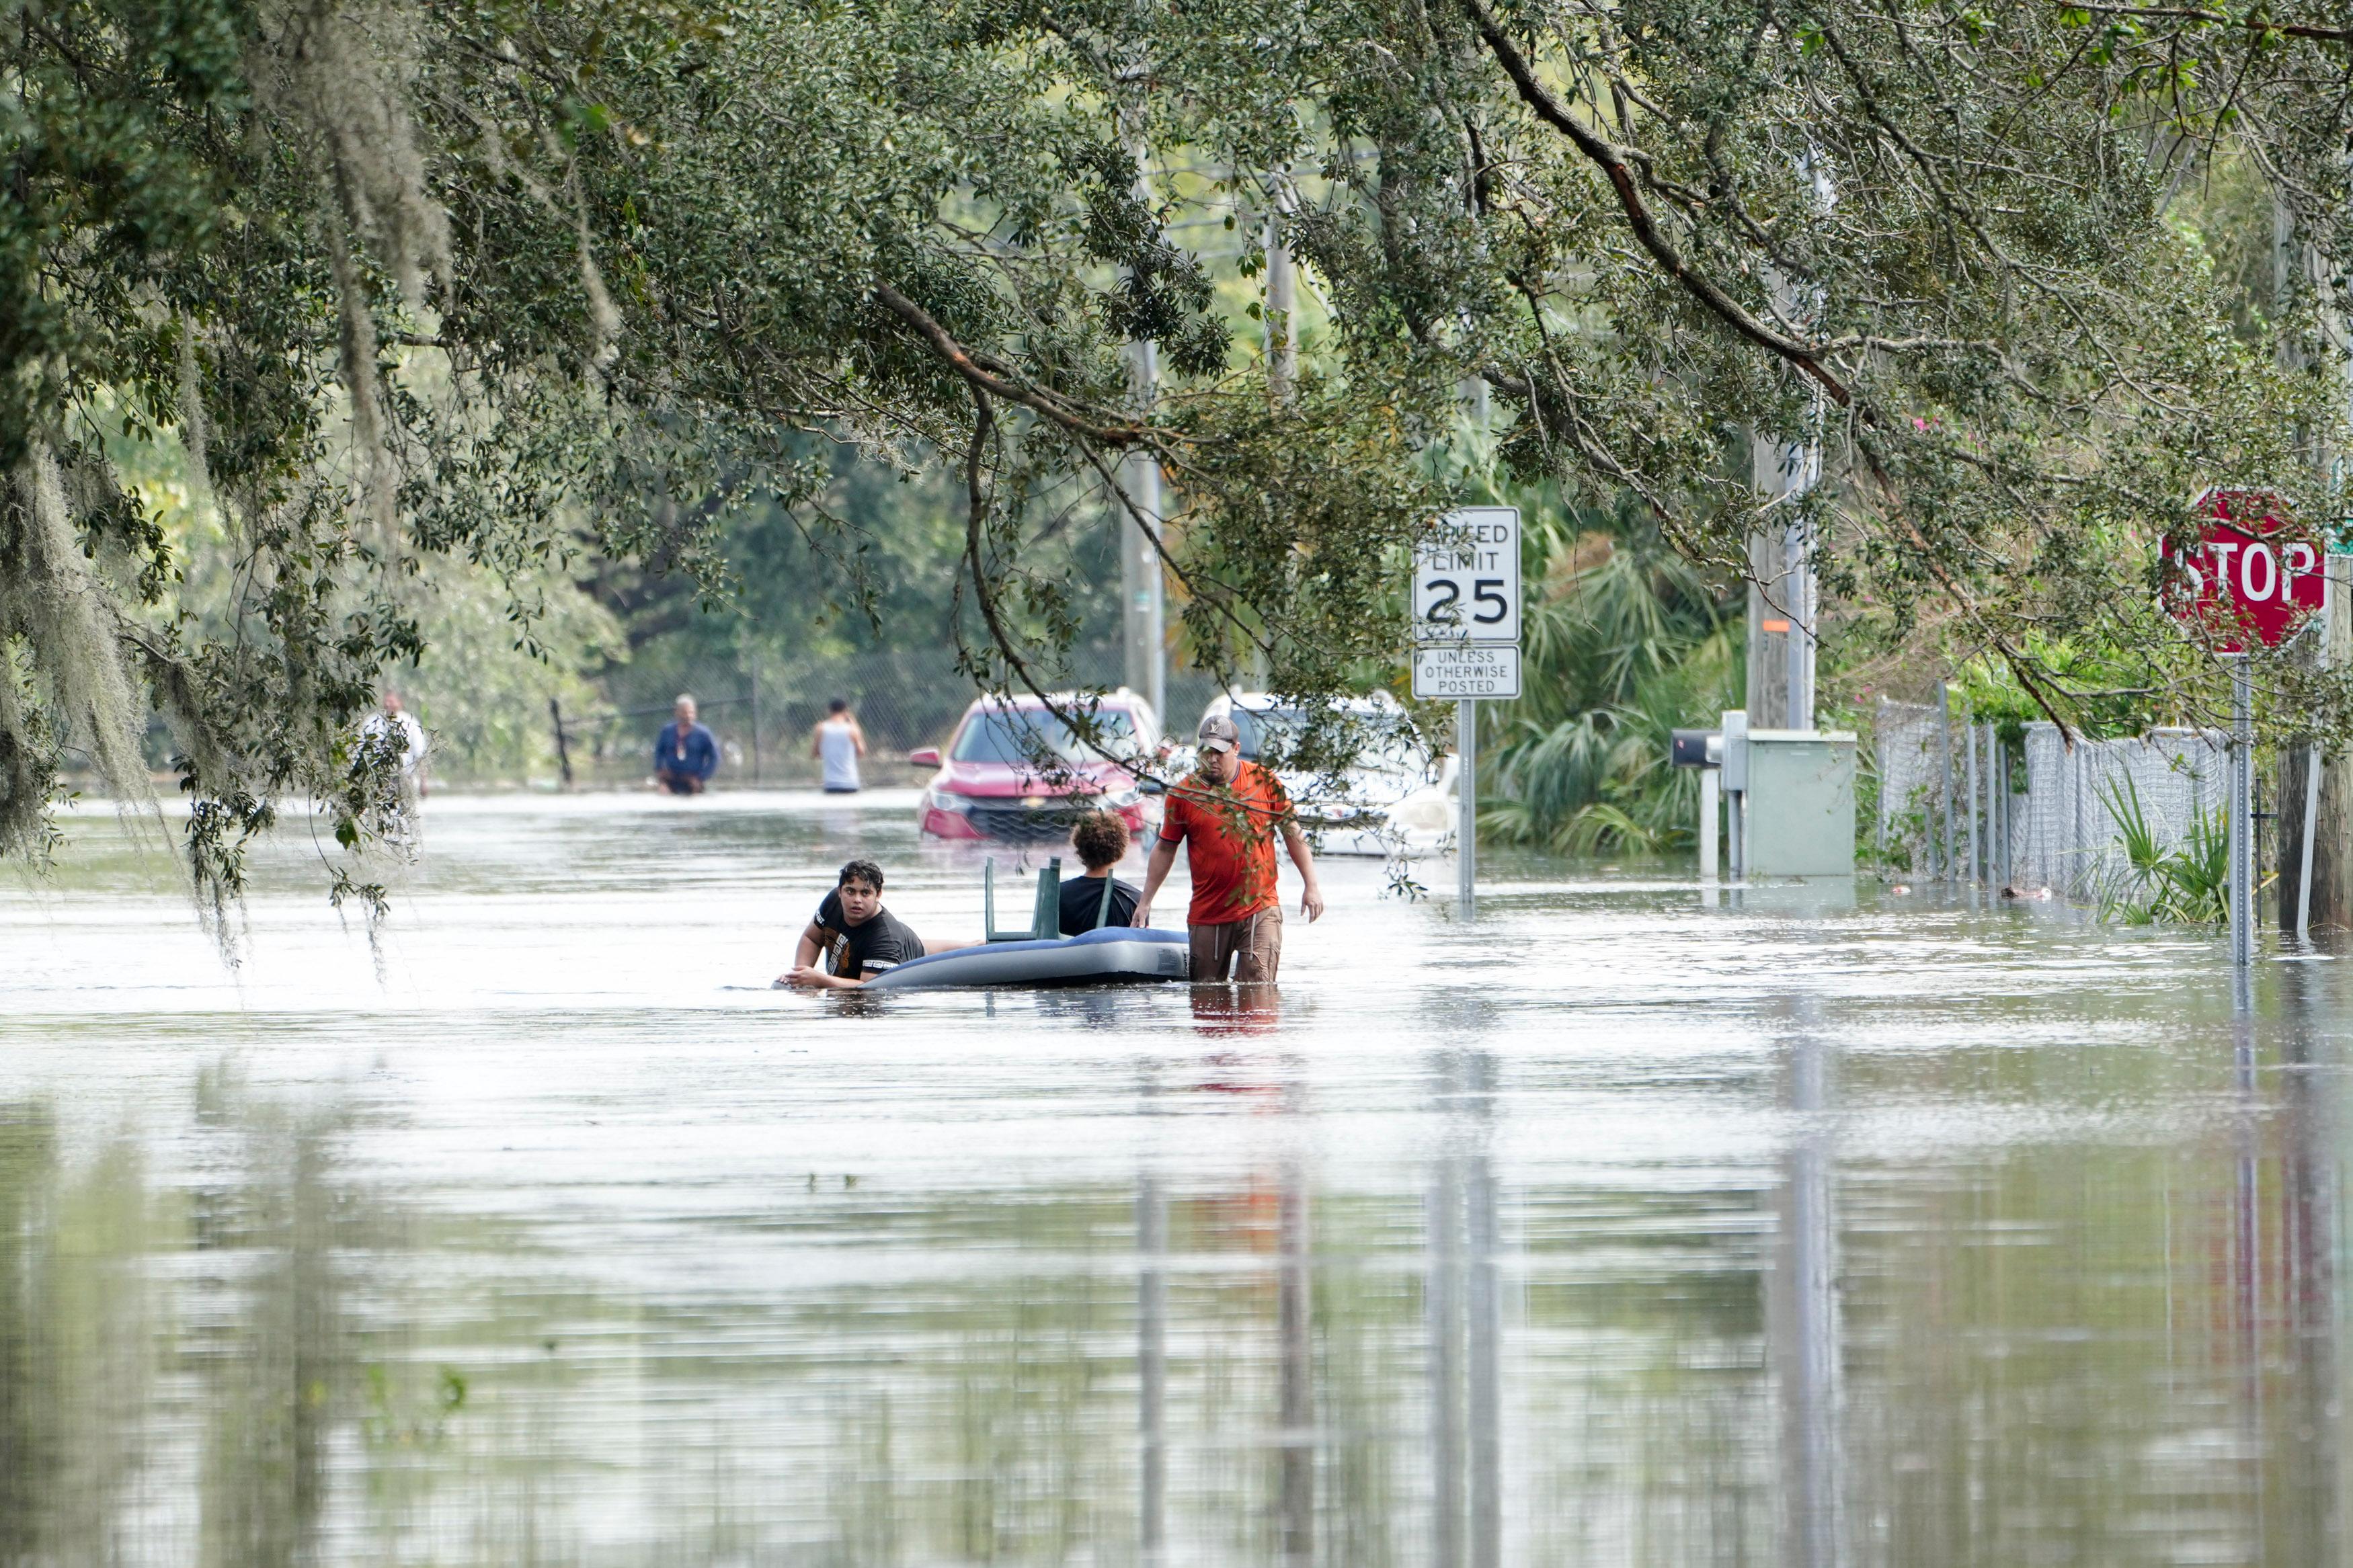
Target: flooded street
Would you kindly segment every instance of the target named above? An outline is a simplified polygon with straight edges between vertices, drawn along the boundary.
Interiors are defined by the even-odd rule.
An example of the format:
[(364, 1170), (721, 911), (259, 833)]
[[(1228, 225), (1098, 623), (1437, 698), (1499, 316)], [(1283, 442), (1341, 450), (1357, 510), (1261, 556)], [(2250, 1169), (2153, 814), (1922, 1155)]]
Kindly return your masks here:
[(842, 858), (880, 859), (890, 909), (926, 935), (978, 934), (979, 854), (915, 840), (912, 791), (839, 805), (816, 795), (438, 799), (378, 952), (325, 907), (324, 872), (298, 824), (259, 867), (237, 973), (202, 933), (151, 825), (144, 847), (86, 811), (53, 878), (0, 886), (0, 1563), (869, 1564), (2004, 1564), (2327, 1563), (2344, 1560), (2346, 963), (2264, 960), (2238, 1014), (2221, 941), (1939, 898), (1761, 889), (1716, 904), (1665, 873), (1496, 858), (1480, 920), (1388, 896), (1377, 863), (1327, 862), (1328, 918), (1288, 925), (1279, 994), (1221, 988), (811, 997), (767, 990)]

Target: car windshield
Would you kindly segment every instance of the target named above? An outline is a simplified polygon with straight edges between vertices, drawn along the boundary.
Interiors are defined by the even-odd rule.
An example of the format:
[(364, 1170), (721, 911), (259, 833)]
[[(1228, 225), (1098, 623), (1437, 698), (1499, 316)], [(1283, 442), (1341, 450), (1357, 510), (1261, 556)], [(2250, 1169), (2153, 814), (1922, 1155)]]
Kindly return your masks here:
[(1251, 710), (1237, 706), (1230, 711), (1239, 734), (1240, 753), (1245, 759), (1255, 761), (1271, 746), (1284, 747), (1295, 744), (1304, 716), (1295, 710)]
[[(1027, 708), (1016, 710), (987, 710), (970, 716), (955, 742), (952, 759), (958, 762), (1035, 765), (1043, 755), (1067, 762), (1085, 763), (1099, 760), (1098, 754), (1082, 742), (1064, 721), (1047, 710)], [(1126, 749), (1121, 742), (1134, 740), (1132, 717), (1124, 710), (1103, 709), (1094, 715), (1098, 741), (1115, 754)]]
[[(1296, 708), (1250, 709), (1236, 706), (1230, 710), (1239, 732), (1241, 754), (1246, 760), (1257, 761), (1269, 747), (1295, 748), (1308, 725), (1308, 714)], [(1347, 773), (1392, 772), (1418, 767), (1409, 747), (1377, 717), (1359, 717), (1356, 739), (1363, 749)]]

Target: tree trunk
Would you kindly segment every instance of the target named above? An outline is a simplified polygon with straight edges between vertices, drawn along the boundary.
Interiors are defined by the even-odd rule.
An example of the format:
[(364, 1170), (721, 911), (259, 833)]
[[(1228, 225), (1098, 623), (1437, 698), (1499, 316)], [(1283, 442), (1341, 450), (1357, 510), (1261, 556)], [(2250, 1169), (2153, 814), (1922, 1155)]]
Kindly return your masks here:
[[(2278, 871), (2277, 929), (2284, 935), (2296, 931), (2302, 873), (2302, 853), (2309, 745), (2302, 738), (2280, 742), (2276, 783), (2275, 839)], [(2316, 836), (2315, 855), (2318, 858), (2318, 843)]]
[(2312, 930), (2353, 930), (2353, 758), (2327, 757), (2324, 763), (2314, 858), (2314, 885), (2310, 910)]

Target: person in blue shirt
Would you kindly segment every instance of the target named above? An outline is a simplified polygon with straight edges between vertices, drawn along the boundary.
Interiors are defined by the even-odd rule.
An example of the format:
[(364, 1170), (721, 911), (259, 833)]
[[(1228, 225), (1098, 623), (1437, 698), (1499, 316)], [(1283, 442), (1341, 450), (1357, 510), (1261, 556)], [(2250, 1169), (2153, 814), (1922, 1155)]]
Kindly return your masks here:
[(703, 792), (719, 763), (719, 751), (712, 730), (697, 721), (697, 704), (692, 695), (680, 694), (674, 705), (674, 721), (661, 731), (655, 750), (655, 779), (663, 789), (674, 795), (692, 795)]

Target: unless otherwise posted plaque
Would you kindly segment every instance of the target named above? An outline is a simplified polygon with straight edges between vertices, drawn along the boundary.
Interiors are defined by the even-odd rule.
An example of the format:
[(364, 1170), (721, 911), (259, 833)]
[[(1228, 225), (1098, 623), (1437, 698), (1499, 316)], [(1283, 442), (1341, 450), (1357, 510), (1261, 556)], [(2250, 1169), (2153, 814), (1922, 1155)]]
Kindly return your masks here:
[(1453, 644), (1419, 647), (1413, 652), (1412, 694), (1419, 700), (1514, 700), (1521, 695), (1521, 651), (1517, 647)]

